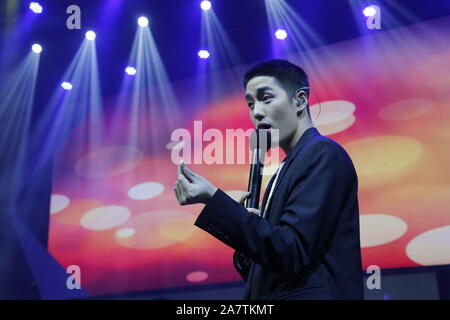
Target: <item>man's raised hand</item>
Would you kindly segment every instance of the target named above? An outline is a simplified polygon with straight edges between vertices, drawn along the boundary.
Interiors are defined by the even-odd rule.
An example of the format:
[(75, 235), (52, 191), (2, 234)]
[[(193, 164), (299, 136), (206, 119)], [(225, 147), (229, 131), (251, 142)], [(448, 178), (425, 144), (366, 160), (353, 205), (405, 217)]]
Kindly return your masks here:
[(206, 203), (214, 194), (218, 188), (213, 185), (206, 179), (187, 168), (182, 160), (178, 166), (178, 179), (175, 184), (174, 190), (176, 195), (177, 200), (180, 205), (184, 205), (200, 203)]

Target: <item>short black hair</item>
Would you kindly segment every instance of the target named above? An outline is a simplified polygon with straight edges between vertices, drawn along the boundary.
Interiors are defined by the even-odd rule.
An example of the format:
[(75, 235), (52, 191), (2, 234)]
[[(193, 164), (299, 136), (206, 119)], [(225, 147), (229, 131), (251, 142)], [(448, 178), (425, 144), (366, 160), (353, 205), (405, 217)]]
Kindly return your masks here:
[(245, 73), (243, 80), (244, 90), (246, 87), (248, 82), (253, 78), (259, 76), (272, 76), (278, 81), (288, 94), (291, 99), (298, 89), (304, 87), (308, 87), (307, 89), (303, 89), (306, 93), (307, 97), (309, 97), (309, 83), (307, 74), (302, 68), (286, 60), (278, 59), (274, 59), (265, 61), (258, 64)]

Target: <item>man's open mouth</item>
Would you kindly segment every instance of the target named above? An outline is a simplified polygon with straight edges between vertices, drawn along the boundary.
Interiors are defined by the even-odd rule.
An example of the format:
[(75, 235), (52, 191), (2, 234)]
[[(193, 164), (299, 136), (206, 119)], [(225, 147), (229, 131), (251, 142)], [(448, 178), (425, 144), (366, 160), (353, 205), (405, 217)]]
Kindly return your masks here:
[(259, 123), (257, 128), (260, 129), (270, 129), (271, 127), (271, 125), (266, 123)]

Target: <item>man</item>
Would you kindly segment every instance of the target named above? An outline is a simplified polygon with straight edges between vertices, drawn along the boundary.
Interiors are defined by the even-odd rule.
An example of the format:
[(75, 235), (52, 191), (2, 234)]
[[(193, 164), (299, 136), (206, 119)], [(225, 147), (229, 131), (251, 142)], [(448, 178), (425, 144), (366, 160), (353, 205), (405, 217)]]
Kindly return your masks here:
[(244, 76), (244, 84), (251, 120), (256, 128), (279, 129), (279, 145), (287, 156), (267, 187), (262, 204), (263, 216), (256, 209), (248, 210), (205, 179), (189, 170), (182, 162), (179, 166), (179, 178), (175, 185), (175, 193), (180, 204), (206, 203), (195, 224), (236, 250), (234, 261), (236, 269), (246, 281), (244, 299), (363, 299), (363, 279), (360, 250), (357, 174), (351, 160), (345, 150), (333, 140), (320, 135), (312, 123), (308, 105), (309, 85), (306, 73), (299, 67), (285, 60), (271, 60), (257, 65)]

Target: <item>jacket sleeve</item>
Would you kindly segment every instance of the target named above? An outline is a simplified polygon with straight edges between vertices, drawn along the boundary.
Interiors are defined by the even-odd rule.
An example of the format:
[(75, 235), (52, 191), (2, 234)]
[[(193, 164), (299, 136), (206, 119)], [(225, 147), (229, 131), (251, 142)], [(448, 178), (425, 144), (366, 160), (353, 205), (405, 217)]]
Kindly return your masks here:
[(254, 261), (287, 277), (297, 276), (314, 261), (324, 248), (328, 236), (333, 232), (341, 211), (350, 192), (353, 177), (345, 158), (340, 150), (329, 142), (324, 142), (315, 148), (311, 147), (300, 156), (295, 159), (291, 166), (296, 166), (291, 182), (287, 199), (279, 225), (270, 225), (266, 219), (248, 212), (245, 207), (233, 200), (219, 188), (207, 203), (194, 224), (207, 231), (221, 241), (244, 254)]

